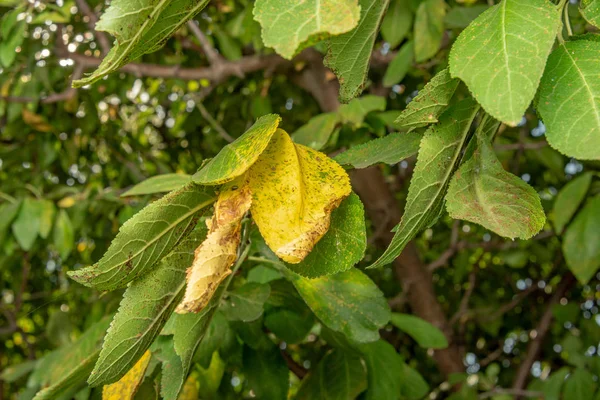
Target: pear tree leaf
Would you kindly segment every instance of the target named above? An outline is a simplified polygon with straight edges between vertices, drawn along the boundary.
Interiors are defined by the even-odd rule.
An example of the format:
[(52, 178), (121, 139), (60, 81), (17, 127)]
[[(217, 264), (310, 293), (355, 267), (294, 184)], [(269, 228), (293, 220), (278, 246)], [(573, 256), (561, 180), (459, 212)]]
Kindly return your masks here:
[(597, 387), (594, 377), (590, 372), (582, 368), (578, 368), (573, 371), (564, 383), (563, 393), (571, 400), (584, 400), (589, 399), (591, 394), (595, 392)]
[(270, 286), (267, 284), (262, 284), (254, 282), (249, 282), (244, 285), (226, 294), (226, 298), (220, 310), (228, 320), (248, 322), (258, 319), (263, 314), (264, 304), (270, 294)]
[(196, 224), (202, 212), (207, 210), (215, 200), (212, 193), (192, 183), (181, 189), (172, 192), (147, 206), (141, 211), (124, 223), (116, 237), (112, 242), (108, 250), (99, 262), (92, 266), (77, 270), (68, 273), (71, 278), (86, 286), (94, 287), (100, 290), (113, 290), (124, 286), (131, 281), (150, 271), (153, 267), (179, 243)]
[(585, 173), (574, 179), (565, 185), (558, 194), (553, 206), (553, 211), (555, 231), (559, 233), (563, 232), (564, 228), (571, 220), (583, 201), (590, 187), (593, 175), (592, 173)]
[(594, 275), (600, 266), (600, 230), (597, 229), (600, 223), (600, 195), (588, 200), (583, 208), (567, 228), (563, 237), (563, 251), (567, 264), (573, 273), (582, 284), (586, 284)]
[(368, 343), (356, 346), (365, 362), (367, 370), (368, 387), (365, 398), (368, 400), (395, 400), (399, 398), (402, 378), (400, 374), (404, 363), (402, 359), (391, 344), (382, 340), (379, 340), (372, 343)]
[(362, 259), (366, 250), (367, 241), (363, 202), (353, 193), (342, 201), (339, 207), (332, 212), (330, 226), (327, 232), (323, 237), (314, 247), (304, 260), (297, 264), (285, 264), (289, 269), (305, 277), (314, 278), (325, 275), (330, 275), (350, 269)]
[(600, 61), (600, 42), (584, 40), (577, 40), (564, 43), (558, 46), (550, 56), (540, 85), (537, 109), (546, 127), (546, 136), (550, 145), (562, 153), (575, 158), (587, 160), (600, 160), (600, 83), (597, 66)]
[(289, 263), (299, 263), (308, 255), (313, 247), (327, 231), (330, 225), (330, 214), (351, 191), (349, 177), (341, 166), (324, 154), (304, 146), (293, 143), (286, 131), (278, 129), (268, 146), (248, 172), (249, 187), (252, 194), (251, 214), (265, 241), (278, 257)]
[(353, 30), (330, 39), (328, 52), (324, 62), (327, 67), (331, 68), (338, 78), (340, 85), (340, 98), (342, 102), (346, 103), (361, 93), (364, 88), (374, 43), (379, 30), (379, 26), (387, 8), (389, 0), (359, 0), (360, 8), (360, 19), (357, 26)]
[(102, 396), (102, 400), (132, 400), (142, 382), (151, 358), (151, 352), (147, 350), (135, 364), (119, 381), (103, 387)]
[(413, 20), (413, 13), (411, 7), (411, 2), (408, 0), (391, 0), (390, 4), (381, 24), (381, 34), (384, 40), (388, 42), (391, 48), (396, 48), (402, 41), (406, 37), (412, 26)]
[(22, 202), (18, 215), (12, 224), (12, 233), (23, 250), (27, 251), (31, 249), (39, 233), (40, 229), (43, 212), (43, 204), (41, 201), (31, 198), (25, 198)]
[(295, 398), (301, 400), (324, 399), (354, 399), (367, 388), (366, 371), (361, 361), (360, 357), (354, 354), (345, 352), (339, 349), (334, 349), (322, 358), (316, 368), (312, 369), (309, 375), (304, 378)]
[(243, 350), (243, 371), (248, 381), (248, 385), (255, 394), (256, 398), (261, 399), (287, 399), (289, 385), (289, 371), (286, 363), (279, 350), (276, 346), (269, 342), (268, 348), (256, 350), (246, 345)]
[(147, 179), (137, 184), (121, 195), (123, 197), (169, 192), (180, 188), (191, 182), (192, 176), (184, 174), (170, 173), (172, 174), (164, 174), (155, 176)]
[(451, 76), (464, 81), (474, 96), (486, 111), (496, 119), (510, 126), (514, 126), (519, 123), (535, 95), (545, 65), (561, 22), (561, 12), (549, 0), (503, 0), (483, 13), (462, 32), (452, 47), (449, 60)]
[(259, 22), (262, 28), (262, 37), (264, 45), (274, 48), (276, 52), (285, 58), (290, 59), (301, 50), (331, 35), (339, 35), (350, 31), (357, 25), (361, 9), (358, 5), (356, 0), (312, 0), (288, 3), (275, 0), (256, 0), (253, 13), (255, 20)]
[(209, 0), (143, 0), (134, 2), (127, 0), (113, 0), (96, 25), (96, 30), (106, 32), (115, 37), (115, 43), (98, 68), (91, 74), (82, 79), (73, 81), (73, 87), (80, 87), (91, 84), (145, 54), (156, 51), (164, 45), (169, 37), (206, 6)]
[(385, 97), (373, 95), (366, 95), (352, 100), (347, 104), (343, 104), (339, 107), (338, 112), (342, 123), (349, 124), (355, 129), (361, 127), (367, 115), (372, 112), (385, 110), (386, 106), (386, 102)]
[(441, 45), (444, 33), (444, 21), (446, 13), (446, 4), (444, 0), (425, 0), (420, 3), (415, 16), (414, 29), (414, 40), (417, 45), (415, 47), (415, 61), (418, 63), (423, 62), (433, 57), (438, 51)]
[(472, 156), (462, 164), (453, 177), (448, 189), (446, 199), (447, 211), (452, 218), (465, 220), (479, 224), (503, 237), (529, 239), (539, 232), (545, 224), (545, 216), (539, 196), (533, 188), (520, 178), (504, 170), (500, 162), (497, 158), (487, 138), (480, 133), (476, 139), (477, 146)]
[(432, 127), (426, 132), (421, 142), (417, 161), (411, 181), (405, 210), (400, 224), (396, 227), (395, 234), (389, 247), (379, 259), (367, 268), (375, 268), (392, 262), (401, 252), (409, 241), (413, 239), (418, 233), (436, 221), (442, 209), (444, 197), (451, 178), (460, 161), (468, 140), (471, 125), (480, 107), (472, 98), (467, 98), (450, 107), (441, 115), (439, 124)]
[(448, 342), (444, 334), (439, 329), (428, 322), (414, 316), (408, 314), (392, 313), (390, 323), (409, 335), (416, 340), (419, 345), (424, 348), (442, 349), (448, 347)]
[(53, 223), (56, 210), (53, 202), (48, 200), (39, 200), (40, 204), (41, 211), (40, 220), (39, 235), (42, 239), (46, 239), (52, 230)]
[(131, 368), (150, 346), (168, 319), (183, 295), (185, 286), (185, 270), (192, 264), (194, 257), (194, 251), (206, 236), (206, 229), (201, 222), (175, 249), (160, 262), (156, 269), (143, 277), (131, 283), (125, 292), (118, 311), (114, 317), (106, 336), (98, 360), (88, 381), (91, 387), (113, 383), (119, 379)]
[(21, 205), (21, 201), (17, 201), (13, 203), (5, 203), (0, 206), (0, 243), (4, 243), (4, 240), (12, 223), (19, 213)]
[(74, 229), (70, 218), (66, 210), (62, 209), (58, 212), (53, 231), (53, 242), (62, 260), (67, 259), (73, 249), (75, 240), (74, 233)]
[(260, 118), (241, 136), (236, 140), (223, 148), (221, 151), (193, 176), (193, 179), (196, 183), (204, 185), (217, 185), (225, 183), (232, 180), (246, 172), (256, 161), (260, 155), (267, 147), (281, 120), (279, 116), (275, 114), (269, 114)]
[(449, 69), (444, 69), (434, 76), (402, 112), (395, 122), (395, 126), (399, 129), (408, 129), (410, 131), (417, 128), (437, 123), (438, 118), (448, 105), (458, 86), (460, 80), (451, 78)]
[(600, 28), (600, 0), (582, 0), (580, 3), (580, 11), (582, 15), (589, 23), (593, 25), (597, 28)]
[(383, 87), (391, 87), (403, 80), (412, 65), (414, 54), (414, 41), (410, 41), (404, 44), (390, 63), (383, 78)]
[(384, 163), (392, 165), (418, 153), (420, 141), (423, 137), (423, 133), (413, 132), (407, 133), (397, 132), (383, 137), (372, 140), (363, 144), (357, 145), (338, 155), (333, 159), (342, 165), (347, 165), (357, 169), (365, 168), (378, 163)]
[(376, 341), (379, 337), (379, 329), (390, 320), (390, 310), (383, 294), (369, 277), (357, 269), (351, 269), (334, 275), (312, 279), (308, 279), (292, 273), (288, 273), (289, 278), (297, 289), (300, 295), (318, 318), (328, 327), (333, 330), (342, 333), (352, 340), (359, 342), (369, 342)]
[(292, 138), (295, 143), (301, 144), (312, 148), (316, 150), (320, 150), (326, 145), (335, 129), (340, 122), (340, 117), (338, 113), (324, 113), (310, 119), (306, 124), (302, 126), (292, 134)]
[(486, 5), (474, 5), (472, 6), (456, 6), (451, 8), (446, 15), (445, 20), (445, 27), (452, 29), (463, 29), (465, 28), (482, 13), (490, 7)]

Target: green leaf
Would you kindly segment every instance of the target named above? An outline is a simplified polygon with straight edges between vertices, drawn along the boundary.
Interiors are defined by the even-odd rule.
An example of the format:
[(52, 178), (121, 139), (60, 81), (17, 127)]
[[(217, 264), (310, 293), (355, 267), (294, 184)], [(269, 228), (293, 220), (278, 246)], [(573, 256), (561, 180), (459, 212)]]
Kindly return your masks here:
[(444, 21), (446, 13), (446, 4), (444, 0), (425, 0), (420, 3), (416, 13), (414, 27), (414, 40), (417, 44), (415, 47), (415, 59), (418, 64), (431, 58), (436, 55), (441, 45), (444, 33)]
[(348, 165), (357, 168), (365, 168), (378, 163), (384, 163), (392, 165), (418, 153), (420, 141), (423, 137), (423, 133), (412, 132), (410, 133), (393, 133), (383, 137), (352, 147), (348, 150), (336, 156), (334, 160), (343, 165)]
[(0, 243), (4, 243), (4, 240), (8, 231), (8, 229), (11, 225), (13, 221), (18, 214), (21, 206), (21, 201), (17, 201), (13, 203), (5, 203), (0, 206)]
[(35, 368), (39, 360), (30, 360), (32, 361), (27, 361), (14, 365), (9, 366), (3, 369), (3, 370), (0, 374), (0, 379), (5, 382), (10, 383), (14, 382), (27, 375)]
[(341, 122), (346, 124), (350, 124), (355, 130), (362, 126), (367, 115), (372, 112), (385, 110), (386, 106), (386, 100), (384, 97), (373, 95), (366, 95), (352, 100), (347, 104), (340, 105), (338, 112)]
[(357, 25), (361, 8), (357, 6), (357, 0), (310, 0), (292, 3), (283, 3), (278, 0), (256, 0), (253, 12), (255, 20), (259, 22), (262, 28), (262, 37), (264, 45), (274, 48), (276, 52), (285, 58), (290, 59), (301, 50), (331, 35), (339, 35), (350, 31)]
[(134, 186), (121, 195), (121, 197), (143, 195), (167, 192), (178, 189), (191, 182), (192, 177), (190, 175), (171, 173), (169, 174), (164, 174), (155, 176), (147, 179)]
[(53, 243), (62, 260), (66, 260), (73, 249), (75, 240), (73, 226), (68, 214), (63, 208), (58, 213), (53, 232)]
[(546, 381), (543, 386), (542, 390), (544, 394), (544, 400), (560, 400), (561, 398), (560, 393), (566, 378), (571, 373), (570, 369), (566, 367), (562, 367), (557, 371), (553, 373)]
[(600, 60), (600, 43), (586, 40), (579, 40), (559, 45), (550, 56), (540, 85), (537, 109), (546, 127), (546, 134), (549, 144), (562, 153), (580, 159), (600, 159), (600, 81), (597, 77), (598, 67)]
[(402, 359), (398, 354), (392, 345), (382, 340), (362, 345), (357, 349), (359, 349), (364, 359), (367, 369), (368, 388), (365, 396), (366, 400), (396, 400), (400, 397), (403, 363)]
[(367, 239), (363, 204), (356, 194), (352, 193), (349, 197), (343, 200), (339, 207), (332, 212), (330, 226), (326, 234), (317, 243), (309, 254), (299, 264), (292, 264), (286, 263), (286, 267), (305, 277), (312, 278), (343, 272), (351, 268), (363, 258), (366, 249)]
[(585, 369), (577, 368), (567, 379), (564, 385), (563, 394), (570, 400), (585, 400), (589, 399), (591, 394), (595, 392), (597, 385), (592, 374)]
[(437, 74), (432, 79), (407, 106), (396, 120), (395, 124), (399, 129), (406, 128), (410, 131), (417, 128), (437, 123), (438, 118), (447, 107), (459, 84), (459, 80), (451, 77), (448, 69), (444, 69)]
[(27, 26), (27, 21), (24, 19), (18, 20), (18, 15), (25, 11), (23, 7), (20, 7), (5, 13), (0, 22), (1, 27), (0, 54), (0, 64), (6, 68), (10, 67), (14, 62), (17, 55), (16, 48), (22, 45), (25, 38), (25, 34)]
[(293, 344), (302, 342), (310, 332), (310, 331), (314, 324), (314, 318), (312, 318), (312, 313), (308, 314), (301, 314), (295, 311), (291, 311), (286, 309), (278, 309), (265, 315), (264, 323), (265, 327), (279, 338), (289, 344)]
[(411, 9), (409, 0), (392, 0), (381, 24), (381, 34), (384, 40), (388, 42), (391, 48), (397, 47), (407, 35), (412, 25), (413, 18), (413, 14)]
[(471, 98), (467, 98), (449, 108), (440, 118), (439, 124), (430, 128), (422, 139), (415, 169), (411, 180), (404, 214), (390, 245), (381, 257), (368, 268), (375, 268), (392, 262), (401, 252), (408, 242), (414, 238), (419, 232), (425, 229), (436, 221), (442, 209), (443, 202), (450, 179), (458, 166), (469, 136), (470, 127), (479, 109), (477, 103)]
[(152, 346), (153, 354), (162, 363), (161, 384), (160, 394), (164, 400), (176, 400), (184, 384), (188, 371), (184, 371), (181, 359), (174, 349), (174, 341), (172, 336), (164, 336), (160, 335), (156, 340)]
[(390, 322), (395, 326), (409, 335), (416, 340), (419, 345), (424, 348), (442, 349), (448, 347), (448, 342), (444, 334), (439, 329), (428, 322), (412, 315), (396, 313), (392, 313)]
[(232, 291), (227, 292), (225, 301), (220, 309), (227, 319), (233, 321), (239, 321), (248, 322), (256, 320), (262, 315), (264, 304), (270, 294), (270, 286), (267, 284), (262, 284), (254, 282), (250, 282)]
[(196, 224), (201, 213), (207, 209), (215, 200), (212, 193), (194, 184), (190, 184), (181, 189), (170, 193), (147, 206), (141, 211), (124, 223), (107, 251), (100, 261), (92, 266), (77, 270), (68, 273), (71, 278), (86, 286), (94, 287), (100, 290), (113, 290), (124, 286), (129, 282), (148, 272), (179, 243)]
[(43, 375), (42, 384), (43, 389), (35, 395), (34, 400), (53, 400), (58, 398), (60, 394), (72, 387), (83, 383), (92, 369), (100, 351), (100, 346), (105, 332), (109, 325), (110, 321), (109, 316), (91, 326), (75, 343), (62, 347), (46, 356), (37, 364), (36, 371), (40, 371)]
[(402, 47), (390, 63), (383, 78), (383, 87), (390, 87), (402, 81), (412, 65), (414, 52), (414, 43), (410, 41), (405, 44)]
[(96, 25), (96, 30), (106, 32), (115, 37), (115, 43), (98, 68), (90, 75), (82, 79), (73, 81), (72, 85), (76, 88), (91, 84), (143, 55), (156, 51), (162, 47), (170, 36), (205, 7), (209, 0), (142, 0), (134, 2), (127, 0), (113, 0)]
[(454, 44), (450, 54), (450, 69), (452, 76), (462, 79), (484, 109), (496, 119), (514, 127), (520, 121), (535, 95), (545, 65), (561, 23), (560, 12), (549, 0), (504, 0), (483, 13), (464, 30)]
[(589, 23), (593, 25), (597, 28), (600, 28), (600, 0), (582, 0), (580, 3), (580, 10), (582, 15)]
[(477, 145), (475, 152), (468, 160), (463, 163), (454, 175), (450, 184), (446, 198), (447, 210), (451, 217), (477, 223), (503, 237), (529, 239), (539, 232), (545, 224), (545, 216), (538, 193), (529, 185), (517, 176), (505, 171), (484, 134), (478, 134), (476, 139)]
[(482, 13), (489, 8), (487, 5), (474, 5), (472, 6), (458, 6), (452, 7), (446, 15), (445, 20), (445, 24), (447, 28), (454, 29), (463, 29), (465, 28)]
[(243, 370), (248, 382), (249, 387), (258, 399), (286, 399), (289, 385), (289, 371), (285, 361), (282, 356), (280, 351), (274, 344), (267, 349), (257, 351), (246, 345), (243, 351)]
[(576, 216), (572, 223), (568, 226), (564, 235), (563, 246), (563, 251), (567, 264), (573, 273), (582, 284), (586, 284), (594, 275), (600, 266), (600, 231), (597, 226), (600, 226), (600, 196), (596, 196), (588, 201), (584, 207)]
[(194, 174), (193, 179), (196, 183), (206, 185), (217, 185), (225, 183), (232, 180), (246, 172), (255, 162), (268, 145), (281, 120), (279, 116), (275, 114), (269, 114), (260, 118), (241, 136), (233, 142), (226, 146), (211, 160), (207, 164)]
[(294, 142), (300, 144), (319, 150), (323, 148), (327, 143), (331, 135), (340, 121), (340, 117), (338, 113), (324, 113), (310, 119), (306, 124), (302, 126), (291, 135)]
[(53, 202), (46, 200), (39, 200), (41, 209), (40, 222), (39, 234), (42, 239), (46, 239), (51, 231), (55, 213), (56, 209)]
[(344, 352), (339, 349), (334, 349), (322, 358), (316, 368), (312, 369), (309, 375), (303, 379), (301, 385), (295, 398), (299, 400), (328, 399), (354, 399), (367, 388), (366, 376), (366, 372), (360, 358), (353, 354)]
[(23, 250), (30, 251), (39, 233), (40, 229), (43, 212), (43, 204), (41, 201), (30, 198), (25, 198), (22, 203), (19, 213), (17, 217), (12, 224), (12, 228), (13, 234)]
[(399, 375), (401, 376), (400, 381), (400, 391), (403, 397), (409, 400), (418, 400), (424, 398), (430, 390), (429, 385), (418, 371), (412, 368), (403, 362), (401, 371)]
[(335, 331), (340, 332), (357, 342), (370, 342), (379, 339), (379, 329), (389, 321), (390, 315), (389, 307), (382, 293), (369, 277), (357, 269), (353, 269), (330, 276), (313, 279), (304, 278), (297, 275), (289, 274), (291, 280), (301, 296), (314, 313), (326, 326)]
[(194, 252), (206, 236), (206, 229), (202, 221), (191, 234), (187, 237), (168, 255), (160, 262), (155, 270), (141, 278), (132, 282), (126, 290), (118, 310), (106, 335), (99, 358), (88, 381), (91, 386), (106, 385), (117, 381), (126, 374), (150, 346), (166, 322), (181, 299), (185, 286), (186, 269), (192, 264), (194, 257)]
[(355, 28), (349, 32), (330, 39), (328, 52), (324, 62), (337, 76), (340, 83), (340, 100), (345, 103), (358, 96), (364, 88), (373, 47), (379, 28), (380, 23), (388, 5), (388, 0), (359, 0), (361, 11), (360, 20)]
[(593, 175), (592, 173), (585, 173), (574, 179), (565, 185), (558, 194), (553, 206), (553, 214), (555, 230), (558, 233), (563, 232), (564, 228), (571, 220), (583, 201), (590, 187)]

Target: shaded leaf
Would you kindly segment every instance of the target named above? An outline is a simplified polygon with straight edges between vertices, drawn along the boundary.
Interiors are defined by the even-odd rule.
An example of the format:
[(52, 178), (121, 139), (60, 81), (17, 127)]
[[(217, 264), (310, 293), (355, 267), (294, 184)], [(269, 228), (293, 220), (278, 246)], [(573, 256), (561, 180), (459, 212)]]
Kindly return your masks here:
[(553, 211), (555, 231), (558, 233), (562, 233), (565, 227), (571, 220), (583, 201), (590, 187), (593, 175), (590, 173), (585, 173), (574, 179), (565, 185), (558, 194), (553, 206)]
[(347, 104), (343, 104), (338, 108), (338, 113), (342, 122), (350, 125), (355, 129), (361, 127), (367, 115), (372, 112), (385, 110), (386, 106), (386, 100), (383, 96), (370, 95), (366, 95), (352, 100)]
[(331, 135), (340, 121), (340, 116), (336, 113), (324, 113), (310, 119), (307, 124), (302, 126), (291, 135), (294, 142), (300, 144), (310, 147), (316, 150), (322, 149), (327, 143)]
[(279, 129), (274, 135), (270, 144), (249, 171), (248, 177), (252, 196), (251, 214), (265, 241), (277, 256), (290, 263), (297, 263), (303, 260), (328, 229), (330, 224), (330, 214), (351, 191), (349, 179), (344, 170), (336, 163), (324, 154), (301, 145), (295, 145), (285, 131)]
[(293, 3), (287, 3), (276, 0), (257, 0), (254, 6), (254, 18), (262, 25), (262, 38), (265, 45), (274, 49), (285, 58), (290, 59), (301, 50), (331, 35), (340, 35), (353, 29), (357, 24), (361, 10), (356, 0), (312, 0)]
[(191, 175), (171, 173), (172, 174), (165, 174), (154, 176), (143, 181), (134, 186), (121, 195), (121, 197), (152, 194), (167, 192), (178, 189), (191, 182)]
[(467, 98), (449, 108), (440, 118), (439, 124), (432, 127), (426, 132), (421, 142), (417, 161), (410, 184), (406, 207), (403, 216), (390, 245), (379, 259), (368, 268), (374, 268), (390, 263), (399, 255), (408, 242), (414, 238), (418, 233), (432, 224), (436, 221), (442, 209), (444, 197), (452, 175), (458, 166), (469, 136), (470, 126), (478, 111), (479, 107), (473, 99)]
[(341, 333), (358, 342), (370, 342), (379, 339), (379, 329), (389, 321), (390, 315), (389, 307), (381, 291), (365, 274), (355, 268), (335, 275), (313, 279), (309, 279), (290, 274), (290, 278), (301, 296), (318, 318), (331, 329)]
[(408, 128), (409, 132), (414, 129), (436, 123), (438, 122), (438, 118), (447, 107), (459, 84), (459, 80), (451, 77), (448, 69), (444, 69), (434, 76), (402, 112), (395, 122), (395, 126), (399, 129)]
[(93, 83), (143, 55), (156, 51), (163, 46), (168, 38), (206, 6), (209, 0), (142, 0), (135, 2), (127, 0), (113, 0), (96, 25), (96, 30), (106, 32), (115, 37), (115, 43), (98, 68), (90, 75), (82, 79), (73, 81), (73, 87), (79, 87)]
[(384, 40), (388, 42), (391, 48), (394, 48), (398, 46), (406, 36), (412, 26), (413, 18), (413, 14), (411, 9), (409, 0), (392, 0), (385, 15), (381, 24), (381, 34)]
[(53, 242), (62, 260), (65, 260), (69, 256), (73, 248), (75, 239), (74, 236), (74, 230), (70, 219), (67, 212), (63, 209), (60, 209), (57, 216), (53, 232)]
[(424, 398), (430, 390), (430, 388), (428, 384), (418, 371), (412, 368), (403, 362), (399, 380), (400, 380), (400, 391), (403, 397), (409, 400), (418, 400)]
[(220, 309), (227, 319), (234, 321), (238, 321), (249, 322), (257, 319), (262, 315), (264, 304), (270, 294), (270, 285), (250, 282), (234, 290), (227, 293), (225, 301)]
[(422, 319), (408, 314), (392, 313), (390, 322), (395, 326), (409, 335), (416, 340), (420, 347), (427, 348), (442, 349), (448, 347), (448, 342), (444, 334), (439, 329), (428, 322)]
[(317, 243), (309, 254), (299, 264), (285, 264), (289, 269), (305, 277), (313, 278), (325, 275), (330, 275), (350, 269), (363, 258), (367, 243), (364, 209), (362, 203), (356, 194), (352, 194), (342, 201), (339, 207), (332, 212), (330, 227), (321, 240)]
[(359, 95), (364, 88), (373, 47), (379, 28), (380, 23), (388, 5), (388, 0), (359, 0), (360, 8), (360, 19), (357, 26), (349, 32), (330, 39), (328, 52), (324, 62), (326, 66), (332, 69), (340, 81), (340, 99), (344, 103)]
[(590, 394), (595, 392), (597, 385), (592, 374), (586, 370), (578, 367), (567, 379), (564, 385), (563, 393), (566, 394), (569, 400), (586, 400), (590, 398)]
[(289, 371), (285, 361), (282, 356), (279, 349), (275, 345), (271, 345), (268, 349), (257, 351), (245, 345), (243, 355), (243, 370), (248, 382), (248, 386), (255, 394), (257, 398), (271, 400), (286, 399), (289, 385)]
[(457, 77), (465, 82), (474, 96), (487, 112), (494, 118), (514, 127), (521, 119), (536, 93), (541, 76), (561, 22), (560, 13), (552, 3), (546, 0), (503, 0), (483, 13), (464, 30), (454, 44), (450, 54), (450, 70), (453, 77)]
[(600, 231), (598, 227), (600, 223), (600, 197), (598, 196), (588, 200), (583, 209), (576, 215), (574, 220), (567, 228), (563, 237), (563, 251), (567, 264), (573, 273), (582, 284), (586, 284), (594, 275), (600, 266)]
[(197, 183), (205, 185), (217, 185), (230, 181), (246, 172), (257, 160), (262, 152), (266, 149), (281, 120), (279, 116), (275, 114), (268, 114), (258, 119), (245, 133), (232, 143), (222, 148), (220, 152), (193, 176), (193, 180)]
[(414, 53), (414, 41), (409, 41), (401, 47), (399, 51), (389, 64), (383, 79), (383, 87), (390, 87), (402, 81), (412, 65)]
[(39, 200), (41, 210), (39, 232), (39, 236), (43, 239), (47, 238), (52, 229), (55, 214), (56, 210), (54, 203), (48, 200)]
[(600, 82), (597, 77), (597, 67), (600, 60), (600, 42), (584, 40), (579, 40), (559, 45), (550, 56), (540, 85), (537, 109), (544, 122), (548, 141), (551, 146), (566, 155), (580, 159), (600, 159)]
[(445, 20), (445, 24), (447, 28), (456, 29), (463, 29), (465, 28), (482, 13), (489, 8), (487, 5), (475, 5), (473, 6), (456, 6), (451, 8), (446, 15)]
[(84, 285), (94, 287), (100, 290), (112, 290), (124, 286), (129, 282), (149, 271), (159, 261), (179, 243), (196, 224), (200, 213), (207, 209), (214, 201), (213, 194), (194, 184), (189, 184), (183, 188), (168, 194), (147, 206), (141, 211), (124, 223), (116, 237), (112, 242), (108, 250), (98, 263), (88, 267), (68, 273), (71, 278)]
[(21, 202), (17, 201), (13, 203), (5, 203), (0, 206), (0, 243), (4, 243), (4, 240), (7, 234), (8, 230), (12, 223), (15, 218), (18, 214), (21, 206)]
[(151, 357), (150, 351), (146, 351), (140, 359), (135, 364), (119, 381), (107, 386), (103, 386), (102, 397), (103, 400), (131, 400), (134, 396), (137, 390), (141, 384), (143, 379)]
[(600, 0), (582, 0), (580, 3), (580, 9), (581, 13), (586, 20), (597, 28), (600, 28)]
[(398, 354), (392, 345), (382, 340), (379, 340), (375, 342), (361, 345), (358, 349), (361, 353), (366, 365), (367, 371), (368, 387), (365, 398), (368, 400), (397, 400), (400, 396), (400, 387), (402, 379), (401, 374), (403, 363), (402, 359)]
[(434, 56), (438, 51), (441, 45), (444, 33), (444, 21), (446, 13), (446, 4), (444, 0), (425, 0), (420, 3), (415, 16), (414, 29), (414, 40), (417, 45), (415, 47), (415, 61), (419, 63), (427, 60)]
[(351, 166), (355, 168), (365, 168), (378, 163), (395, 164), (418, 153), (420, 142), (424, 134), (412, 132), (410, 133), (393, 133), (383, 137), (358, 145), (352, 147), (348, 150), (338, 155), (334, 158), (339, 164)]
[(39, 233), (43, 211), (43, 202), (31, 198), (25, 198), (22, 202), (18, 215), (12, 224), (12, 231), (15, 238), (23, 250), (27, 251), (31, 249)]

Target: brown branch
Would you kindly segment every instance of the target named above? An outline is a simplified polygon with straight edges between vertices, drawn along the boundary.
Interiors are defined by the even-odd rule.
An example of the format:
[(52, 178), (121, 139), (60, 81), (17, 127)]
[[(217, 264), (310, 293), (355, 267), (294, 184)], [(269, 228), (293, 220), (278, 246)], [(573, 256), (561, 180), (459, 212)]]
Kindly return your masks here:
[(450, 325), (454, 325), (461, 317), (467, 313), (470, 299), (474, 291), (478, 269), (477, 265), (479, 262), (478, 260), (473, 269), (469, 275), (468, 285), (469, 285), (462, 298), (457, 311), (450, 319)]
[(103, 54), (107, 54), (110, 50), (111, 46), (108, 38), (104, 32), (95, 30), (95, 26), (98, 20), (98, 18), (94, 12), (89, 6), (85, 0), (76, 0), (77, 7), (84, 16), (88, 18), (87, 24), (90, 29), (94, 34), (103, 53)]
[(547, 141), (543, 141), (535, 142), (522, 142), (500, 145), (495, 145), (494, 148), (497, 151), (501, 151), (524, 150), (531, 150), (540, 149), (548, 146)]
[(574, 276), (569, 271), (563, 278), (550, 300), (546, 304), (546, 308), (540, 320), (535, 328), (535, 338), (529, 343), (525, 357), (521, 363), (514, 379), (512, 387), (513, 390), (523, 390), (530, 374), (531, 367), (539, 355), (544, 340), (550, 328), (553, 317), (552, 308), (565, 294), (570, 287), (574, 284), (575, 280)]
[(295, 361), (287, 351), (281, 349), (281, 353), (284, 359), (285, 360), (289, 370), (295, 374), (299, 379), (302, 379), (307, 375), (308, 371), (302, 366)]
[(192, 20), (187, 23), (189, 29), (192, 33), (198, 40), (201, 46), (211, 65), (215, 65), (223, 62), (224, 60), (222, 56), (218, 53), (201, 30), (196, 22)]

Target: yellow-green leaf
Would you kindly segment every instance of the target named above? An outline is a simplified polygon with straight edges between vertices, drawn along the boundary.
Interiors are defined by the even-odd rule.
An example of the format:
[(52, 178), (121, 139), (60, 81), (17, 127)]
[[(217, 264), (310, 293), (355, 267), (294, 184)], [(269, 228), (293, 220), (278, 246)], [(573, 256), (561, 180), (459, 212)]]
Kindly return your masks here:
[(102, 400), (131, 400), (135, 394), (143, 379), (151, 357), (150, 351), (147, 351), (134, 366), (118, 381), (108, 386), (104, 386), (102, 396)]
[(194, 175), (193, 180), (197, 183), (205, 185), (217, 185), (225, 183), (232, 180), (246, 172), (255, 162), (268, 145), (281, 120), (279, 116), (275, 114), (268, 114), (258, 119), (256, 123), (234, 142), (226, 146), (209, 162)]
[(331, 211), (351, 192), (350, 181), (343, 168), (324, 154), (301, 145), (294, 144), (286, 132), (280, 129), (274, 134), (271, 142), (259, 159), (249, 171), (249, 181), (253, 199), (251, 210), (253, 218), (266, 242), (275, 253), (286, 262), (295, 263), (302, 261), (329, 228)]

